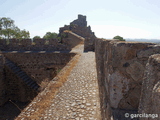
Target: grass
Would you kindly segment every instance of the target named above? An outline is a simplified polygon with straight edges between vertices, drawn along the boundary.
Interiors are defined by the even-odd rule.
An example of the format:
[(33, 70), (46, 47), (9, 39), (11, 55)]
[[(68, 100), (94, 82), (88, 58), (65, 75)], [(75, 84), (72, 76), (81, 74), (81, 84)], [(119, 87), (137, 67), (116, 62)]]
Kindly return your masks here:
[[(66, 82), (67, 78), (70, 74), (71, 71), (74, 67), (78, 61), (80, 56), (81, 55), (76, 55), (67, 65), (63, 70), (62, 68), (62, 70), (54, 79), (57, 81), (54, 83), (51, 82), (44, 91), (39, 94), (33, 101), (37, 103), (33, 104), (31, 109), (34, 109), (34, 111), (29, 113), (31, 113), (31, 115), (29, 117), (25, 115), (30, 111), (27, 111), (27, 107), (21, 112), (24, 113), (15, 119), (17, 120), (21, 120), (23, 118), (25, 120), (31, 120), (31, 119), (35, 120), (39, 120), (40, 118), (48, 107), (50, 107), (51, 103), (55, 96), (58, 92), (60, 87), (62, 87), (62, 85)], [(36, 102), (37, 101), (37, 98), (41, 100), (39, 102)], [(48, 92), (46, 94), (46, 91), (50, 91)], [(41, 94), (42, 93), (44, 94)]]

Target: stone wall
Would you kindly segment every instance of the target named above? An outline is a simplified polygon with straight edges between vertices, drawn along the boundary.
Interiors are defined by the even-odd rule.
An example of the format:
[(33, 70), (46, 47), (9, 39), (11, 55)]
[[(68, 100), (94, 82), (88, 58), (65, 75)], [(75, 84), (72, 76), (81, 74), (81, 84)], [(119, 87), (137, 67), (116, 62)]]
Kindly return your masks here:
[(85, 38), (84, 45), (84, 50), (85, 52), (90, 51), (94, 51), (95, 49), (95, 39), (97, 38)]
[(6, 102), (7, 101), (6, 96), (7, 95), (5, 90), (6, 86), (4, 82), (5, 82), (4, 79), (5, 79), (4, 72), (4, 58), (1, 54), (0, 57), (0, 106)]
[(38, 93), (27, 85), (26, 84), (22, 79), (18, 76), (5, 64), (5, 60), (6, 58), (12, 61), (34, 81), (41, 87), (41, 90), (43, 90), (47, 85), (57, 74), (70, 60), (73, 56), (74, 58), (75, 53), (3, 53), (2, 57), (1, 55), (0, 58), (0, 87), (0, 99), (0, 105), (2, 105), (8, 100), (14, 100), (22, 102), (27, 102), (33, 99)]
[(9, 43), (8, 45), (6, 41), (8, 40), (0, 39), (0, 50), (3, 51), (61, 51), (70, 50), (72, 49), (67, 46), (63, 44), (59, 43), (57, 39), (52, 39), (48, 40), (49, 42), (49, 44), (46, 43), (48, 42), (44, 39), (36, 39), (34, 43), (33, 43), (31, 39), (21, 39), (23, 40), (11, 39), (10, 38)]
[(4, 66), (4, 72), (5, 78), (4, 83), (6, 87), (5, 88), (6, 95), (5, 98), (7, 101), (10, 100), (18, 101), (23, 102), (27, 102), (32, 100), (38, 93), (29, 87), (17, 76), (6, 66)]
[[(87, 26), (86, 16), (80, 15), (78, 15), (78, 19), (77, 19), (70, 23), (70, 25), (65, 25), (65, 26), (60, 28), (59, 31), (59, 36), (63, 36), (63, 32), (66, 30), (72, 31), (74, 33), (84, 38), (87, 38), (87, 41), (85, 42), (86, 44), (86, 48), (85, 46), (86, 50), (84, 51), (90, 50), (90, 48), (93, 48), (91, 47), (95, 45), (91, 43), (94, 43), (94, 39), (96, 39), (96, 37), (94, 33), (94, 31), (93, 33), (90, 26)], [(91, 44), (93, 45), (90, 45)]]
[(77, 19), (70, 23), (72, 25), (76, 24), (76, 25), (84, 27), (88, 27), (87, 26), (86, 16), (80, 15), (78, 15), (78, 19)]
[(96, 46), (95, 51), (96, 55), (97, 71), (98, 79), (99, 83), (100, 95), (101, 102), (102, 116), (105, 119), (110, 120), (112, 116), (115, 119), (125, 119), (124, 117), (124, 113), (127, 112), (136, 113), (138, 109), (141, 92), (142, 83), (144, 75), (145, 67), (148, 59), (150, 55), (157, 53), (160, 53), (160, 46), (150, 43), (144, 43), (126, 42), (122, 42), (115, 40), (111, 40), (97, 39), (95, 45)]
[(64, 34), (66, 34), (67, 37), (62, 40), (62, 43), (69, 47), (70, 48), (72, 48), (76, 46), (81, 43), (83, 44), (85, 39), (82, 37), (70, 31), (65, 31)]
[(51, 79), (57, 74), (54, 72), (58, 71), (64, 67), (75, 54), (73, 53), (5, 53), (4, 56), (12, 61), (17, 64), (17, 66), (21, 68), (24, 71), (33, 79), (39, 84), (46, 79), (52, 80)]
[[(142, 86), (142, 89), (140, 102), (139, 109), (139, 113), (144, 114), (142, 113), (149, 114), (155, 114), (151, 116), (153, 117), (145, 118), (141, 118), (141, 120), (148, 120), (152, 118), (155, 120), (159, 120), (160, 118), (160, 54), (157, 54), (150, 56), (148, 62), (146, 66), (146, 69)], [(157, 115), (155, 115), (156, 113)], [(158, 115), (158, 117), (156, 116)]]

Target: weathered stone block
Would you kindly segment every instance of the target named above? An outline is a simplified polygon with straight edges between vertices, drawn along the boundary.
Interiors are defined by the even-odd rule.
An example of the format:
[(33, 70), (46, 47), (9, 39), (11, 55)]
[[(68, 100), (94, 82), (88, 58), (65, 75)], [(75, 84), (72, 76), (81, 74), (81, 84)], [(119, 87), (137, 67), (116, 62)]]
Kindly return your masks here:
[(140, 81), (142, 79), (144, 71), (144, 66), (140, 63), (136, 61), (135, 61), (129, 65), (126, 70), (127, 73), (131, 75), (129, 76), (131, 76), (133, 80), (138, 81), (139, 80)]
[(45, 39), (36, 39), (34, 40), (35, 44), (36, 45), (44, 45), (46, 41)]
[[(148, 62), (146, 66), (146, 69), (143, 81), (142, 88), (141, 97), (139, 107), (139, 113), (153, 114), (157, 114), (160, 115), (160, 54), (157, 54), (150, 56)], [(141, 118), (141, 120), (148, 120), (148, 118)], [(159, 118), (155, 118), (155, 120), (159, 120), (160, 118), (160, 116), (157, 117)]]
[(15, 46), (19, 45), (19, 40), (17, 39), (9, 39), (9, 45), (11, 46)]
[(49, 39), (49, 45), (55, 45), (55, 47), (58, 43), (58, 40), (56, 39)]
[(32, 45), (32, 43), (31, 39), (22, 39), (21, 41), (20, 39), (20, 44), (24, 46), (28, 46)]
[(6, 39), (0, 39), (0, 45), (6, 45)]

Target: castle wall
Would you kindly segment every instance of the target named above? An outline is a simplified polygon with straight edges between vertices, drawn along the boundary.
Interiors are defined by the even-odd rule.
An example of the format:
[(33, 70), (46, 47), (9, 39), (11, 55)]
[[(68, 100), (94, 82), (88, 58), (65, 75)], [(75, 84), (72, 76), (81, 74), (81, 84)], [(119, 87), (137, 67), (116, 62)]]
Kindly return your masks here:
[[(26, 72), (27, 75), (41, 87), (41, 90), (43, 90), (47, 85), (57, 74), (70, 60), (75, 54), (73, 53), (3, 53), (4, 58), (4, 62), (6, 58), (14, 62), (17, 66), (21, 68), (22, 71)], [(0, 57), (0, 81), (1, 85), (0, 90), (0, 100), (0, 105), (2, 105), (8, 100), (14, 100), (23, 102), (27, 102), (33, 99), (38, 93), (31, 88), (18, 76), (6, 65), (4, 64), (2, 64), (2, 57)]]
[(70, 48), (72, 48), (76, 46), (81, 43), (85, 43), (84, 42), (85, 39), (82, 37), (72, 32), (63, 32), (66, 34), (67, 38), (64, 38), (62, 41), (62, 43), (69, 47)]
[(84, 51), (87, 51), (85, 52), (90, 51), (94, 51), (95, 49), (95, 38), (85, 38), (84, 45)]
[(13, 46), (14, 47), (19, 45), (19, 40), (17, 39), (9, 39), (9, 46)]
[(4, 56), (12, 61), (17, 64), (17, 66), (21, 68), (24, 71), (34, 80), (39, 84), (41, 84), (42, 81), (46, 80), (50, 80), (57, 74), (54, 72), (58, 71), (64, 67), (75, 54), (73, 53), (14, 53), (5, 53)]
[(114, 40), (107, 40), (97, 39), (95, 44), (96, 48), (95, 49), (97, 68), (97, 72), (99, 84), (100, 94), (101, 103), (102, 117), (104, 118), (111, 119), (112, 115), (114, 119), (115, 118), (123, 116), (124, 118), (124, 112), (136, 112), (138, 109), (141, 92), (143, 78), (144, 76), (145, 67), (148, 59), (150, 55), (157, 53), (160, 53), (160, 46), (157, 46), (151, 43), (142, 43), (126, 42), (122, 42)]
[(5, 91), (7, 95), (4, 98), (7, 100), (13, 100), (17, 101), (26, 102), (31, 101), (38, 93), (26, 85), (19, 77), (14, 74), (12, 70), (11, 70), (6, 66), (4, 66), (5, 78)]
[(4, 58), (1, 54), (0, 56), (0, 106), (6, 102), (7, 100), (6, 96), (7, 96), (5, 88), (6, 88), (5, 80), (4, 69)]
[(75, 24), (79, 26), (86, 27), (87, 25), (86, 16), (80, 15), (78, 15), (78, 19), (77, 19), (70, 23), (72, 25), (73, 24), (74, 25)]
[(28, 46), (32, 45), (32, 40), (30, 39), (23, 39), (19, 41), (19, 44), (25, 47)]
[[(157, 54), (150, 56), (148, 62), (146, 66), (145, 74), (144, 75), (144, 80), (143, 80), (141, 96), (139, 108), (139, 113), (152, 114), (154, 114), (156, 116), (154, 116), (152, 115), (153, 119), (158, 120), (160, 119), (160, 116), (157, 117), (157, 116), (158, 115), (160, 115), (160, 84), (160, 54)], [(147, 118), (141, 118), (141, 120), (147, 120)], [(150, 118), (151, 120), (151, 117)]]
[(85, 51), (89, 51), (92, 50), (93, 52), (94, 47), (94, 43), (93, 45), (95, 38), (96, 40), (96, 37), (92, 31), (90, 26), (87, 26), (86, 16), (80, 15), (78, 15), (78, 19), (77, 19), (70, 23), (70, 25), (65, 25), (65, 26), (60, 28), (59, 30), (59, 34), (60, 36), (64, 34), (62, 33), (66, 30), (72, 31), (74, 33), (84, 38), (88, 38), (87, 39), (85, 42)]
[(68, 48), (70, 47), (63, 45), (65, 44), (58, 43), (58, 41), (54, 39), (49, 40), (49, 44), (45, 44), (46, 42), (46, 40), (44, 39), (37, 39), (34, 41), (34, 45), (31, 39), (21, 39), (23, 40), (11, 39), (9, 40), (9, 44), (6, 44), (6, 40), (4, 40), (0, 39), (0, 50), (3, 51), (60, 51), (71, 50), (71, 48)]

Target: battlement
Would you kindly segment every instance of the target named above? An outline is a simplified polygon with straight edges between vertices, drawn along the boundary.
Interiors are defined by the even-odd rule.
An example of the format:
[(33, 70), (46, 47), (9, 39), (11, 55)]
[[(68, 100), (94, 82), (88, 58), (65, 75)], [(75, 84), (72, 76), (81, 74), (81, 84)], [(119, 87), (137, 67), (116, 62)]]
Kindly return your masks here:
[(57, 39), (52, 39), (48, 40), (44, 39), (38, 39), (34, 40), (34, 42), (30, 39), (24, 39), (20, 40), (16, 39), (9, 39), (9, 43), (6, 42), (8, 41), (4, 39), (0, 39), (0, 50), (3, 51), (41, 51), (39, 50), (48, 51), (61, 51), (70, 50), (72, 49), (67, 46), (61, 43), (59, 43)]
[(5, 39), (0, 39), (0, 45), (11, 45), (15, 46), (13, 45), (25, 45), (23, 46), (29, 45), (33, 45), (34, 42), (34, 45), (45, 45), (47, 41), (50, 41), (51, 43), (59, 41), (56, 39), (48, 39), (50, 40), (42, 39), (35, 39), (34, 41), (31, 39), (24, 39), (20, 40), (16, 39), (9, 39), (9, 40), (8, 44), (7, 44), (7, 40)]
[(87, 25), (86, 16), (80, 15), (78, 15), (78, 19), (77, 19), (70, 23), (70, 25), (74, 25), (75, 24), (82, 27), (87, 27)]

